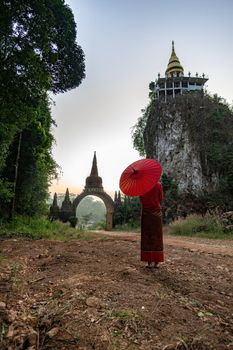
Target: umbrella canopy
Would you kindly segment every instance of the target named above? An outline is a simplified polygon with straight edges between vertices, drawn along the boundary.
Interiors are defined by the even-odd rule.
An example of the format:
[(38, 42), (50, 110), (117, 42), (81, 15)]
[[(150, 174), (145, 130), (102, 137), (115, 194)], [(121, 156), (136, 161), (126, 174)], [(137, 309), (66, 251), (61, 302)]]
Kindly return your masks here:
[(162, 172), (162, 168), (159, 162), (153, 159), (141, 159), (131, 164), (125, 169), (121, 175), (120, 180), (120, 188), (123, 193), (129, 196), (140, 196), (151, 190), (154, 186), (159, 180), (161, 176)]

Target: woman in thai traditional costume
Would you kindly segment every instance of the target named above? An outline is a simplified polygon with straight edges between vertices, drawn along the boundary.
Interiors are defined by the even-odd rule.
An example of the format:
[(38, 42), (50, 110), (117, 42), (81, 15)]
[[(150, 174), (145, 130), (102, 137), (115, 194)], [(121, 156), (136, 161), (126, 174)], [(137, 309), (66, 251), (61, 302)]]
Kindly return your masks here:
[(140, 200), (142, 208), (141, 221), (141, 261), (145, 261), (148, 262), (148, 267), (158, 267), (159, 263), (164, 261), (163, 241), (162, 222), (162, 216), (161, 203), (163, 199), (163, 189), (161, 183), (157, 183), (150, 191), (141, 196), (140, 195)]

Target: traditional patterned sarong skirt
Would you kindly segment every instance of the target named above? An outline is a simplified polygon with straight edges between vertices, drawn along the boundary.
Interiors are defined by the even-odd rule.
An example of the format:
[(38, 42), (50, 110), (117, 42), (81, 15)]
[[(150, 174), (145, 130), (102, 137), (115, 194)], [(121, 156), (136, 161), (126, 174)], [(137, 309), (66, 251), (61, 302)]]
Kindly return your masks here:
[(142, 208), (141, 223), (141, 261), (154, 262), (164, 262), (163, 242), (162, 221), (162, 213), (161, 209), (153, 208)]

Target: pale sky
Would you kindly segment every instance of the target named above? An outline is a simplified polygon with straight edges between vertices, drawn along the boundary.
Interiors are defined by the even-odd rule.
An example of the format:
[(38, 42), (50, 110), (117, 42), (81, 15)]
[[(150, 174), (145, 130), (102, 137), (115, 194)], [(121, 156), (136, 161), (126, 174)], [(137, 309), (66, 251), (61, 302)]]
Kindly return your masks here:
[(129, 164), (139, 159), (138, 152), (132, 147), (131, 129), (141, 115), (141, 111), (148, 103), (149, 83), (157, 78), (158, 73), (164, 76), (171, 52), (171, 43), (174, 39), (176, 53), (184, 69), (185, 76), (190, 70), (192, 75), (205, 73), (209, 78), (206, 84), (208, 93), (216, 93), (232, 104), (233, 100), (232, 90), (233, 76), (233, 46), (232, 42), (233, 30), (233, 0), (228, 0), (65, 0), (74, 14), (77, 27), (77, 41), (84, 51), (86, 68), (86, 77), (78, 88), (53, 97), (56, 105), (52, 107), (52, 114), (57, 126), (53, 132), (56, 142), (53, 151), (54, 158), (63, 170), (59, 182), (55, 181), (50, 189), (51, 193), (64, 191), (68, 187), (71, 192), (78, 194), (84, 189), (86, 177), (90, 175), (93, 156), (96, 150), (99, 175), (102, 179), (105, 191), (111, 195), (119, 188), (119, 179), (122, 172)]

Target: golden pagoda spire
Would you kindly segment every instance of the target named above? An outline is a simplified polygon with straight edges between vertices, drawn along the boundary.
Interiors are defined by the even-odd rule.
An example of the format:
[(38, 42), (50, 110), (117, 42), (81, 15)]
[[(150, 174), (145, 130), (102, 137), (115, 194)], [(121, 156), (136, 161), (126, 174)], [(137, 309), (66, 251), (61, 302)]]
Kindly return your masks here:
[(182, 67), (178, 58), (175, 52), (174, 43), (174, 41), (172, 41), (172, 51), (171, 56), (169, 60), (169, 61), (165, 74), (168, 76), (173, 76), (175, 72), (178, 76), (184, 74), (183, 67)]
[(175, 55), (174, 42), (172, 39), (172, 54), (174, 54)]

